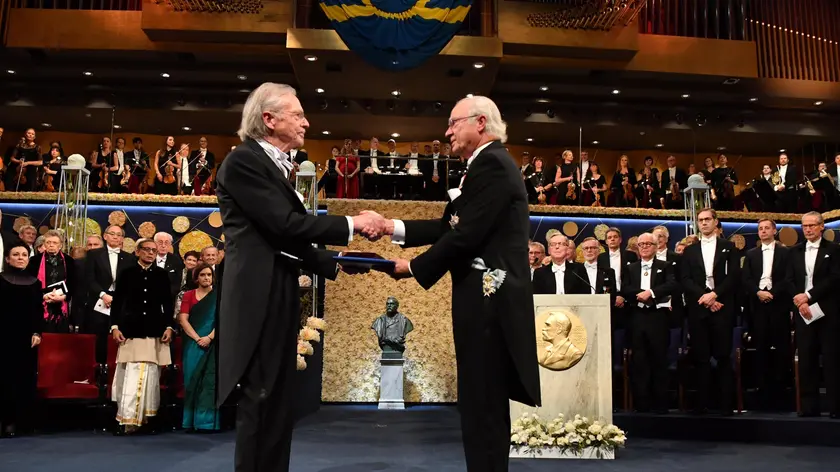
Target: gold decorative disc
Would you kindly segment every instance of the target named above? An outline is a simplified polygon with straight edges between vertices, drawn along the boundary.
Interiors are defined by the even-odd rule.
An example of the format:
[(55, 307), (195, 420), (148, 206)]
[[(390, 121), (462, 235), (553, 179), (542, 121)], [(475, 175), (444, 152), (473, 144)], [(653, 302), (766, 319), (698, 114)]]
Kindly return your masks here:
[(184, 216), (179, 216), (174, 218), (172, 224), (173, 230), (179, 233), (184, 233), (188, 230), (190, 226), (190, 222), (188, 218)]
[(782, 228), (779, 232), (779, 241), (783, 243), (785, 246), (790, 247), (794, 246), (797, 242), (799, 237), (797, 231), (791, 227), (787, 226)]
[(143, 238), (153, 238), (156, 232), (156, 226), (151, 222), (143, 222), (138, 228), (138, 235)]
[(823, 236), (825, 239), (832, 242), (835, 241), (835, 231), (831, 229), (826, 229)]
[(587, 333), (584, 325), (578, 316), (568, 309), (554, 309), (544, 311), (536, 317), (535, 324), (537, 343), (537, 355), (540, 366), (550, 370), (559, 371), (566, 370), (577, 364), (585, 355), (587, 348)]
[(735, 234), (731, 236), (730, 236), (729, 240), (734, 243), (737, 249), (742, 250), (746, 247), (746, 242), (744, 236), (739, 234)]
[(208, 223), (209, 223), (211, 227), (218, 228), (222, 227), (223, 224), (221, 215), (219, 211), (214, 211), (216, 212), (211, 213), (208, 218)]
[(568, 222), (564, 223), (562, 232), (568, 237), (572, 238), (577, 235), (579, 230), (578, 225), (574, 222)]
[(602, 223), (595, 226), (594, 230), (594, 234), (596, 238), (600, 241), (604, 241), (606, 237), (609, 227), (608, 225)]
[(126, 237), (123, 241), (122, 249), (127, 252), (131, 253), (135, 253), (134, 252), (136, 248), (136, 241), (130, 237)]
[(220, 241), (224, 242), (225, 240), (225, 235), (226, 234), (222, 233), (220, 239)]
[(32, 221), (29, 217), (21, 216), (22, 217), (17, 217), (14, 221), (13, 225), (13, 229), (17, 234), (23, 226), (32, 225)]
[(39, 233), (40, 235), (44, 235), (48, 230), (49, 232), (49, 227), (45, 225), (41, 225), (39, 229)]
[(116, 225), (122, 227), (126, 222), (126, 214), (122, 211), (112, 211), (108, 217), (108, 221), (110, 225)]
[(54, 214), (50, 216), (49, 221), (49, 225), (51, 228), (55, 228), (56, 226), (56, 215)]
[(205, 248), (213, 245), (213, 239), (206, 233), (199, 230), (195, 230), (186, 234), (180, 241), (178, 245), (178, 250), (182, 258), (190, 250), (199, 252)]
[(99, 224), (94, 220), (90, 218), (86, 218), (85, 221), (86, 231), (86, 235), (89, 236), (93, 235), (102, 236), (102, 230)]

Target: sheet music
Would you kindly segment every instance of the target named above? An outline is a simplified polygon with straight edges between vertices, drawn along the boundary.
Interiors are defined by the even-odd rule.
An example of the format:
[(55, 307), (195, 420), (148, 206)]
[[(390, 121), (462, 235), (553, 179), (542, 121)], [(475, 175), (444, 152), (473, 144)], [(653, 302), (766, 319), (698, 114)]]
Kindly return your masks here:
[(808, 325), (817, 320), (824, 317), (825, 314), (819, 305), (819, 303), (814, 303), (816, 304), (810, 305), (811, 316), (812, 315), (810, 320), (803, 317), (803, 321)]
[(106, 307), (103, 300), (99, 299), (95, 305), (94, 310), (107, 316), (110, 316), (111, 312), (111, 308), (110, 307)]

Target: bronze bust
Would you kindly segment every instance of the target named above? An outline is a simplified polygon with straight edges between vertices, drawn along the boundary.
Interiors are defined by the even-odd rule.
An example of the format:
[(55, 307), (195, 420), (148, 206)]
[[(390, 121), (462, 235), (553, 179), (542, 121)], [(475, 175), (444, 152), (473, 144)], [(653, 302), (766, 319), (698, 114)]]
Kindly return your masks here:
[(399, 304), (398, 300), (394, 297), (389, 297), (386, 302), (386, 313), (374, 320), (372, 327), (378, 338), (379, 345), (383, 352), (383, 354), (396, 353), (400, 356), (405, 350), (406, 335), (413, 330), (413, 323), (403, 314), (398, 312)]

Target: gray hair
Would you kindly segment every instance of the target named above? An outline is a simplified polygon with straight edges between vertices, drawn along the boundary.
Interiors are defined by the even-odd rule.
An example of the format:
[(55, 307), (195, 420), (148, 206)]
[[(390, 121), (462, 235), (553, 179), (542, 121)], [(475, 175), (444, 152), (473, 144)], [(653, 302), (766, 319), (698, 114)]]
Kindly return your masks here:
[(158, 232), (154, 235), (153, 239), (156, 243), (160, 238), (168, 238), (171, 243), (173, 241), (173, 237), (168, 233), (164, 232)]
[(640, 234), (637, 239), (637, 244), (643, 237), (645, 238), (649, 238), (650, 240), (654, 245), (657, 244), (657, 238), (653, 233), (649, 232), (641, 234)]
[(802, 217), (802, 222), (807, 217), (816, 217), (817, 219), (817, 224), (822, 224), (824, 223), (824, 219), (822, 214), (818, 212), (814, 211), (810, 211), (812, 212), (805, 213)]
[(504, 144), (507, 140), (507, 123), (503, 120), (500, 112), (497, 106), (490, 98), (483, 96), (473, 96), (473, 97), (462, 99), (461, 102), (466, 101), (469, 105), (469, 115), (477, 115), (469, 119), (474, 122), (479, 114), (486, 117), (485, 133), (497, 138)]
[[(64, 236), (60, 231), (52, 229), (47, 231), (38, 239), (43, 238), (44, 242), (47, 238), (55, 237), (58, 238), (61, 243), (65, 242), (64, 241)], [(38, 245), (36, 239), (36, 246)]]
[(240, 127), (237, 133), (240, 139), (244, 141), (248, 138), (259, 139), (269, 135), (270, 131), (265, 125), (262, 116), (263, 112), (273, 112), (278, 113), (282, 111), (286, 105), (285, 97), (289, 95), (296, 96), (296, 90), (289, 85), (267, 82), (252, 91), (244, 105)]
[(40, 235), (42, 236), (38, 236), (35, 241), (34, 246), (36, 248), (43, 246), (46, 238), (45, 237), (44, 235)]

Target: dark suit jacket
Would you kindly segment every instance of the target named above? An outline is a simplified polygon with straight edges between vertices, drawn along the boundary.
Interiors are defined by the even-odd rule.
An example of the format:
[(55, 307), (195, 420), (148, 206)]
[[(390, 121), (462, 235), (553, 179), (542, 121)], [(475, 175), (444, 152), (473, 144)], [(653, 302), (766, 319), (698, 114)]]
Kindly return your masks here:
[[(638, 256), (634, 252), (628, 251), (625, 249), (619, 249), (620, 257), (620, 266), (622, 269), (631, 263), (638, 260)], [(603, 268), (608, 270), (611, 269), (609, 255), (609, 248), (608, 250), (598, 256), (598, 264), (599, 268)], [(616, 277), (623, 274), (615, 274)]]
[[(647, 309), (655, 309), (656, 305), (672, 299), (679, 289), (675, 276), (674, 266), (654, 258), (652, 261), (650, 277), (650, 289), (655, 297), (644, 303)], [(642, 291), (641, 285), (642, 277), (642, 261), (640, 260), (625, 266), (622, 277), (622, 285), (621, 294), (631, 309), (641, 309), (638, 305), (637, 295)]]
[[(840, 253), (838, 253), (838, 246), (822, 238), (815, 262), (813, 277), (813, 288), (808, 292), (811, 297), (809, 302), (809, 306), (818, 303), (827, 316), (837, 316), (840, 305), (837, 294), (838, 286), (840, 282)], [(787, 275), (787, 284), (792, 296), (805, 292), (806, 274), (805, 259), (806, 243), (801, 243), (790, 249), (788, 256)]]
[[(411, 261), (412, 274), (421, 286), (428, 289), (449, 272), (452, 280), (452, 303), (453, 331), (460, 382), (470, 382), (472, 371), (467, 351), (470, 345), (480, 342), (471, 320), (477, 316), (499, 319), (506, 345), (513, 367), (506, 376), (509, 380), (509, 398), (530, 405), (540, 405), (540, 387), (534, 327), (534, 309), (528, 260), (529, 220), (527, 194), (519, 168), (500, 142), (494, 141), (481, 151), (469, 167), (460, 196), (448, 204), (441, 219), (422, 221), (406, 221), (406, 248), (432, 244), (431, 248)], [(470, 267), (475, 258), (481, 258), (487, 268), (504, 270), (507, 276), (498, 291), (489, 297), (483, 295), (482, 285), (483, 271)]]
[[(567, 261), (564, 273), (564, 294), (589, 294), (590, 290), (588, 278), (583, 265), (575, 262)], [(556, 278), (553, 269), (553, 264), (548, 265), (534, 271), (533, 284), (534, 294), (557, 294), (557, 289)]]
[[(681, 190), (687, 188), (687, 181), (688, 177), (685, 171), (677, 166), (675, 174), (675, 179), (678, 185)], [(670, 191), (671, 179), (670, 174), (670, 170), (666, 168), (661, 174), (661, 188), (663, 195), (666, 191)]]
[[(364, 171), (368, 167), (373, 167), (371, 164), (370, 150), (361, 150), (359, 154), (360, 156), (360, 162), (361, 170)], [(390, 160), (386, 162), (382, 157), (388, 153), (378, 148), (376, 159), (377, 159), (376, 168), (382, 170), (387, 167)]]
[[(165, 261), (163, 269), (165, 271), (170, 282), (170, 292), (173, 299), (176, 297), (180, 290), (181, 286), (181, 278), (183, 274), (184, 265), (183, 262), (179, 256), (175, 254), (168, 254)], [(157, 265), (157, 260), (155, 260), (155, 265)]]
[(308, 155), (307, 151), (303, 150), (297, 150), (295, 154), (294, 162), (298, 164), (300, 164), (308, 160)]
[[(772, 287), (769, 291), (773, 296), (775, 300), (785, 300), (789, 302), (793, 297), (792, 288), (788, 286), (787, 275), (788, 259), (790, 250), (778, 242), (775, 242), (774, 255), (772, 265)], [(761, 290), (760, 282), (763, 271), (763, 252), (761, 246), (747, 250), (742, 271), (742, 277), (743, 287), (750, 301), (757, 301), (757, 292)]]
[[(106, 247), (94, 249), (88, 252), (85, 261), (85, 276), (84, 278), (87, 290), (87, 295), (86, 299), (88, 311), (84, 313), (85, 319), (82, 324), (87, 328), (91, 328), (93, 320), (89, 318), (93, 316), (91, 312), (100, 296), (100, 292), (108, 292), (110, 287), (114, 282), (111, 272), (107, 246)], [(134, 255), (121, 250), (118, 256), (117, 271), (117, 281), (126, 269), (136, 264), (136, 258)]]
[(581, 269), (581, 273), (589, 284), (589, 286), (585, 286), (586, 292), (584, 293), (592, 293), (591, 288), (595, 289), (594, 294), (608, 294), (610, 297), (610, 307), (614, 306), (617, 294), (616, 291), (616, 280), (614, 271), (610, 268), (604, 268), (600, 266), (597, 266), (597, 272), (595, 282), (593, 285), (588, 276), (589, 274), (585, 264), (580, 264)]
[[(188, 162), (190, 163), (189, 175), (193, 178), (195, 177), (198, 171), (198, 165), (200, 150), (200, 148), (191, 152)], [(209, 177), (212, 170), (215, 166), (215, 157), (213, 153), (208, 150), (205, 157), (206, 163), (202, 171), (202, 177)]]
[[(347, 219), (342, 216), (313, 216), (308, 214), (289, 181), (255, 140), (247, 139), (227, 156), (217, 172), (217, 196), (223, 221), (226, 244), (225, 271), (222, 286), (219, 317), (218, 403), (224, 402), (244, 374), (251, 360), (258, 354), (266, 373), (263, 380), (266, 390), (274, 386), (278, 374), (296, 361), (295, 346), (300, 314), (298, 278), (302, 269), (333, 279), (337, 273), (337, 266), (333, 258), (338, 253), (314, 248), (312, 244), (347, 246), (350, 237)], [(263, 326), (277, 326), (274, 332), (264, 332)], [(282, 318), (267, 321), (269, 316)]]
[[(800, 179), (801, 175), (798, 168), (794, 166), (793, 162), (789, 162), (786, 173), (783, 183), (785, 187), (785, 192), (795, 192), (798, 187), (798, 183)], [(776, 171), (778, 168), (773, 170)]]
[(145, 338), (149, 337), (160, 338), (168, 326), (174, 328), (173, 312), (174, 300), (170, 292), (168, 274), (153, 263), (148, 269), (144, 269), (137, 262), (124, 271), (120, 276), (117, 282), (111, 313), (111, 325), (116, 325), (126, 338)]
[[(740, 289), (740, 262), (734, 243), (721, 238), (717, 238), (712, 275), (714, 282), (714, 291), (717, 296), (717, 301), (724, 305), (722, 311), (726, 313), (735, 313), (735, 292)], [(701, 246), (702, 241), (687, 247), (682, 256), (682, 260), (677, 266), (685, 296), (686, 305), (690, 313), (710, 313), (710, 311), (697, 305), (697, 301), (706, 291), (706, 275)]]

